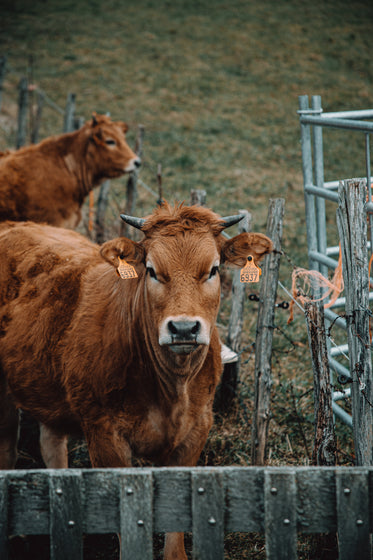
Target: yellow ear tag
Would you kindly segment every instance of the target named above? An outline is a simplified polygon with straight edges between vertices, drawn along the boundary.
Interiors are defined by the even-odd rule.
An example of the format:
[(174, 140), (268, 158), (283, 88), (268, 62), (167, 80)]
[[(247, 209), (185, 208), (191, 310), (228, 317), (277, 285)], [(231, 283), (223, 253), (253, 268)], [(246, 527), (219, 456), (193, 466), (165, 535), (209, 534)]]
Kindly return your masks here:
[(241, 269), (240, 274), (240, 283), (254, 283), (259, 281), (259, 278), (262, 272), (260, 268), (255, 264), (254, 259), (250, 254), (248, 260), (245, 266)]
[(129, 279), (138, 277), (138, 276), (134, 267), (126, 262), (123, 258), (122, 260), (118, 255), (119, 265), (117, 271), (119, 275), (122, 279)]

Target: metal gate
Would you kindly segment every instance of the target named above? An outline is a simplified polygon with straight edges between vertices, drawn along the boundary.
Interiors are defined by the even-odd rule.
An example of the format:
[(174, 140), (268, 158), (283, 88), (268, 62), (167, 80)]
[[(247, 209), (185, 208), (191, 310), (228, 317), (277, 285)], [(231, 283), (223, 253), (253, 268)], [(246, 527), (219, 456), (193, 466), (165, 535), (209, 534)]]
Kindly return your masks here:
[[(329, 246), (327, 238), (327, 229), (326, 200), (338, 203), (338, 192), (339, 180), (324, 182), (324, 162), (323, 129), (327, 128), (353, 131), (365, 135), (365, 176), (367, 184), (368, 200), (366, 207), (369, 221), (370, 241), (367, 248), (372, 253), (373, 223), (373, 206), (372, 199), (371, 176), (370, 136), (373, 132), (373, 123), (363, 119), (373, 119), (373, 110), (333, 112), (324, 113), (322, 107), (320, 96), (312, 96), (310, 108), (308, 95), (299, 96), (299, 108), (298, 113), (300, 117), (302, 158), (306, 219), (309, 266), (310, 270), (318, 270), (323, 276), (328, 277), (328, 273), (336, 269), (338, 263), (339, 245)], [(337, 376), (339, 383), (346, 384), (352, 381), (349, 368), (342, 364), (340, 360), (348, 357), (348, 344), (333, 345), (328, 337), (329, 365)], [(329, 309), (325, 309), (325, 318), (328, 326), (336, 325), (346, 330), (346, 320), (334, 311), (338, 308), (344, 310), (345, 302), (345, 297), (339, 297)], [(350, 395), (350, 388), (343, 391), (333, 391), (333, 413), (348, 425), (352, 427), (352, 418), (336, 401)], [(369, 300), (373, 299), (373, 291), (369, 295)]]

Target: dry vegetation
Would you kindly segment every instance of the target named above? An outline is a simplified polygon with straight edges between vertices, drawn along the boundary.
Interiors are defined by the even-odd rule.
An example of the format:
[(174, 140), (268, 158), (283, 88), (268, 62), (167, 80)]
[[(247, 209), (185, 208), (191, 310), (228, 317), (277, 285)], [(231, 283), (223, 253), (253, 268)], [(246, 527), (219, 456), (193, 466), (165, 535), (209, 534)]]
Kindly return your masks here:
[[(88, 118), (93, 111), (110, 112), (113, 118), (124, 118), (130, 125), (129, 143), (134, 144), (138, 124), (144, 124), (146, 131), (141, 181), (157, 192), (157, 164), (163, 165), (163, 195), (170, 200), (189, 200), (190, 188), (206, 189), (208, 204), (224, 216), (245, 207), (252, 212), (254, 228), (264, 232), (269, 198), (282, 197), (287, 201), (283, 245), (288, 257), (283, 259), (280, 277), (288, 288), (293, 264), (306, 267), (307, 263), (298, 116), (298, 94), (321, 94), (325, 110), (360, 109), (372, 107), (373, 60), (371, 54), (373, 4), (369, 1), (348, 2), (344, 0), (306, 3), (299, 0), (258, 2), (238, 0), (209, 2), (205, 0), (136, 1), (98, 0), (6, 1), (1, 3), (0, 55), (7, 53), (9, 68), (4, 87), (0, 117), (0, 150), (15, 146), (17, 82), (28, 70), (32, 56), (33, 80), (58, 105), (64, 108), (67, 92), (76, 92), (78, 114)], [(268, 465), (303, 465), (309, 463), (313, 441), (313, 408), (312, 379), (304, 317), (298, 312), (293, 323), (287, 326), (288, 311), (277, 310), (273, 360), (273, 417), (270, 425)], [(218, 417), (200, 463), (219, 465), (249, 465), (254, 365), (254, 345), (257, 304), (248, 300), (246, 306), (239, 399), (228, 417)], [(355, 133), (348, 134), (332, 131), (324, 134), (326, 180), (364, 175), (364, 146)], [(232, 534), (227, 540), (227, 559), (264, 558), (262, 538), (248, 540)], [(107, 221), (108, 235), (116, 235), (119, 226), (118, 213), (124, 207), (125, 179), (114, 181)], [(338, 442), (338, 463), (353, 465), (351, 432), (338, 422), (336, 426)], [(57, 133), (62, 130), (62, 117), (51, 108), (45, 107), (41, 136)], [(155, 204), (156, 197), (140, 184), (137, 213), (144, 216)], [(223, 339), (229, 315), (229, 298), (223, 299), (219, 323)], [(330, 230), (334, 229), (334, 208), (329, 206)], [(35, 460), (26, 449), (23, 459), (37, 466)], [(304, 544), (302, 558), (313, 556)], [(288, 297), (279, 290), (279, 301)]]

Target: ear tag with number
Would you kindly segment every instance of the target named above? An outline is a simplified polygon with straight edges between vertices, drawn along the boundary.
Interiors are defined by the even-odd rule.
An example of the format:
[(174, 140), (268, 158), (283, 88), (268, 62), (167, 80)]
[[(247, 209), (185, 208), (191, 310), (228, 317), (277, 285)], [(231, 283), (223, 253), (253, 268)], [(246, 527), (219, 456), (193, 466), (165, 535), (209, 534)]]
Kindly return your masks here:
[(246, 265), (241, 269), (240, 274), (240, 283), (251, 283), (258, 282), (262, 271), (259, 267), (255, 264), (254, 259), (250, 254), (247, 259), (248, 259)]
[(118, 275), (123, 279), (129, 279), (138, 277), (138, 276), (134, 267), (126, 262), (123, 258), (122, 260), (118, 255), (119, 265), (117, 271)]

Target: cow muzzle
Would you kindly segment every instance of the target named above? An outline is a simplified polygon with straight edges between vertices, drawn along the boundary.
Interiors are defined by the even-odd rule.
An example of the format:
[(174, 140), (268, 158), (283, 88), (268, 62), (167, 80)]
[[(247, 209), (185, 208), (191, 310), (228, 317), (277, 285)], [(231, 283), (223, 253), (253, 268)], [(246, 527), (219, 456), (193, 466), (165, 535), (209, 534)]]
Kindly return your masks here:
[(134, 158), (132, 158), (129, 162), (124, 171), (128, 173), (133, 171), (141, 166), (141, 159), (138, 157)]
[(180, 354), (188, 354), (194, 351), (200, 344), (209, 345), (209, 336), (207, 327), (204, 320), (198, 317), (188, 318), (184, 318), (169, 317), (162, 323), (159, 338), (159, 344), (162, 346), (168, 346), (171, 351)]

